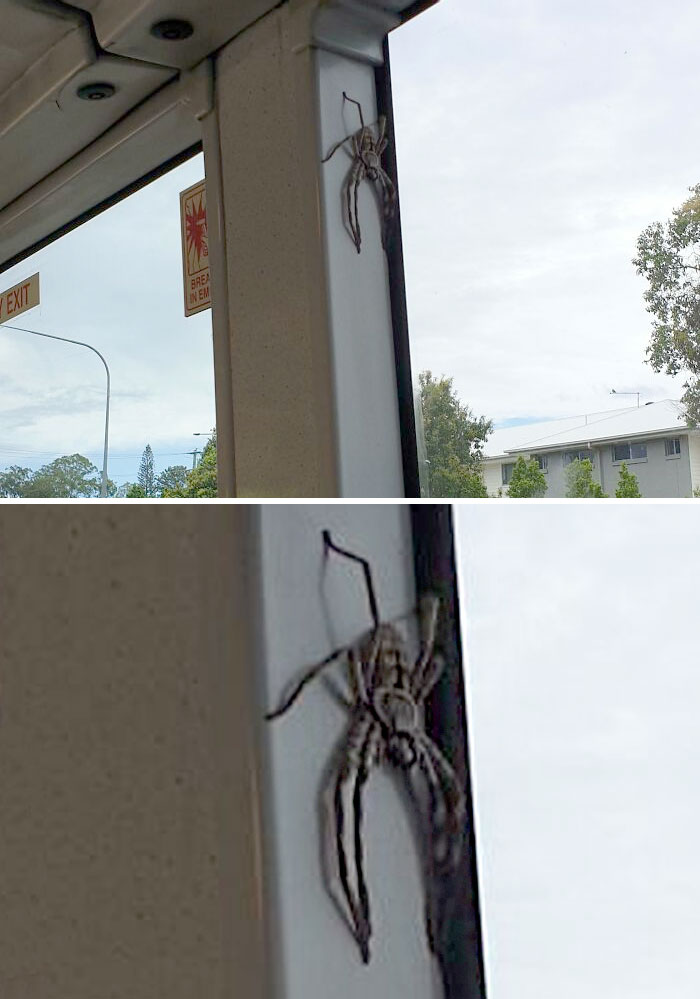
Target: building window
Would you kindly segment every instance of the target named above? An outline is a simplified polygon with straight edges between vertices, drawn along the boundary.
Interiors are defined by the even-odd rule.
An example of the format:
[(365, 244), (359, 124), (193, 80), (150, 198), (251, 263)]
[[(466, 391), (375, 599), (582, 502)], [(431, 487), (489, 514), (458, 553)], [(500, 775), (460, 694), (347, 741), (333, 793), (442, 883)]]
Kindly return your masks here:
[(594, 462), (594, 456), (592, 451), (588, 449), (581, 449), (583, 450), (568, 451), (564, 453), (564, 465), (566, 466), (577, 460), (581, 461), (586, 460), (590, 461), (593, 466)]
[(681, 451), (680, 438), (665, 439), (665, 454), (667, 458), (676, 457), (680, 457)]
[(547, 473), (548, 467), (548, 455), (532, 455), (531, 459), (536, 461), (540, 470)]
[(505, 463), (501, 465), (502, 469), (502, 481), (503, 485), (508, 485), (511, 481), (515, 465), (515, 463)]
[(647, 448), (646, 443), (636, 443), (628, 442), (626, 443), (613, 445), (613, 462), (631, 461), (638, 460), (646, 460), (647, 456)]

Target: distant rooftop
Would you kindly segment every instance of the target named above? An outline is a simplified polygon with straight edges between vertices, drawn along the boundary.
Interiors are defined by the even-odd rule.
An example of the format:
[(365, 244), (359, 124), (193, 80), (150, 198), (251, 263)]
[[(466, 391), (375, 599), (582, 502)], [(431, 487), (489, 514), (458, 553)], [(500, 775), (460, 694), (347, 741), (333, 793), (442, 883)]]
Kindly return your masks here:
[(507, 427), (495, 431), (489, 436), (484, 449), (484, 457), (491, 458), (513, 453), (545, 450), (629, 438), (675, 432), (687, 428), (681, 404), (673, 399), (637, 406), (529, 424)]

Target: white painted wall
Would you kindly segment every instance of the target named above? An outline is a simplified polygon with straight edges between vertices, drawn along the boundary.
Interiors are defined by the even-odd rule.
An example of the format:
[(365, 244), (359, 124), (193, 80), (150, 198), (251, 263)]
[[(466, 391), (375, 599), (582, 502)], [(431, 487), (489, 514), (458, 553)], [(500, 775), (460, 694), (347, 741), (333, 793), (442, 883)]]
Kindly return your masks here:
[(688, 449), (690, 469), (691, 485), (691, 494), (694, 489), (700, 487), (700, 435), (692, 432), (688, 434)]
[[(434, 964), (426, 947), (423, 918), (423, 894), (416, 849), (403, 804), (389, 775), (378, 771), (369, 781), (366, 808), (366, 848), (367, 876), (374, 921), (371, 964), (363, 966), (354, 942), (323, 889), (320, 872), (317, 798), (323, 770), (347, 721), (346, 713), (331, 700), (322, 683), (311, 685), (289, 714), (265, 727), (269, 765), (265, 781), (267, 809), (267, 870), (272, 873), (271, 897), (276, 942), (274, 954), (278, 999), (395, 999), (427, 999), (441, 995)], [(258, 655), (262, 694), (270, 707), (291, 678), (341, 644), (351, 641), (371, 625), (361, 567), (331, 553), (324, 564), (321, 530), (329, 528), (335, 540), (372, 560), (381, 615), (391, 617), (408, 611), (415, 601), (409, 509), (398, 506), (272, 506), (260, 508), (261, 612)]]

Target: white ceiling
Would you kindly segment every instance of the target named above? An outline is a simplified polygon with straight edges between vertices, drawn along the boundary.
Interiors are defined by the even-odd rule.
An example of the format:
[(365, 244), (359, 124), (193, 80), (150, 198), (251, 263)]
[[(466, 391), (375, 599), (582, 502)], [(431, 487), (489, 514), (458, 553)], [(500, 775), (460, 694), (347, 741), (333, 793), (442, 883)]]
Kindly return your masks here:
[[(19, 219), (23, 217), (35, 240), (44, 223), (47, 228), (41, 239), (99, 203), (85, 204), (82, 197), (42, 220), (44, 188), (58, 192), (57, 176), (63, 171), (78, 176), (73, 163), (86, 158), (86, 151), (124, 125), (122, 118), (166, 85), (177, 82), (228, 41), (278, 4), (279, 0), (21, 0), (0, 0), (0, 268), (33, 244), (24, 240)], [(173, 128), (161, 135), (162, 149), (152, 148), (144, 164), (134, 161), (132, 182), (199, 140), (199, 124), (174, 111)], [(122, 151), (119, 169), (110, 172), (114, 161), (105, 156), (97, 166), (99, 184), (90, 178), (89, 189), (109, 198), (127, 182)], [(175, 42), (159, 40), (150, 33), (154, 23), (167, 19), (184, 19), (195, 29), (188, 39)], [(88, 101), (77, 98), (78, 88), (89, 83), (111, 83), (117, 90), (108, 100)], [(372, 5), (394, 10), (407, 8), (411, 0), (364, 0)], [(29, 227), (26, 205), (34, 202), (32, 222)]]
[[(176, 79), (180, 71), (191, 69), (273, 5), (276, 0), (79, 0), (71, 4), (55, 0), (0, 0), (0, 163), (0, 213), (24, 193), (86, 147), (131, 110), (165, 84)], [(150, 34), (154, 22), (175, 17), (189, 21), (195, 30), (189, 39), (179, 42), (162, 41)], [(91, 102), (79, 99), (76, 92), (83, 84), (108, 82), (117, 88), (114, 98)]]

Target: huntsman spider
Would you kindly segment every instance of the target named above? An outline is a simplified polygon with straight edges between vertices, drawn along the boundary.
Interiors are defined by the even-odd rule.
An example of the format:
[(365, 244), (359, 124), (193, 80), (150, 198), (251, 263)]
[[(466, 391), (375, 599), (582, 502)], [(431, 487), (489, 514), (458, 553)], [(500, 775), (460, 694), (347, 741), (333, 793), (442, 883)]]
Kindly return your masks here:
[[(350, 698), (333, 688), (349, 714), (349, 722), (330, 770), (330, 779), (321, 796), (328, 845), (335, 848), (326, 859), (327, 889), (339, 905), (357, 943), (364, 964), (369, 962), (372, 930), (369, 896), (365, 880), (362, 830), (364, 789), (373, 767), (387, 765), (407, 778), (411, 801), (420, 808), (426, 901), (426, 928), (430, 949), (436, 954), (442, 941), (466, 828), (466, 799), (455, 772), (424, 729), (423, 704), (441, 675), (444, 663), (433, 654), (439, 601), (435, 596), (423, 597), (417, 612), (422, 638), (418, 658), (411, 663), (405, 637), (393, 623), (380, 622), (370, 566), (366, 560), (334, 544), (328, 531), (323, 532), (325, 547), (363, 566), (373, 625), (371, 632), (356, 644), (338, 649), (303, 673), (276, 709), (265, 716), (269, 721), (283, 716), (293, 705), (306, 686), (337, 660), (345, 663)], [(346, 820), (350, 790), (350, 823)]]
[(361, 127), (335, 144), (321, 162), (327, 163), (339, 148), (349, 141), (351, 149), (352, 163), (345, 181), (344, 187), (350, 233), (358, 253), (361, 253), (361, 234), (358, 211), (358, 189), (364, 178), (378, 186), (382, 204), (382, 246), (387, 250), (389, 226), (396, 212), (397, 196), (394, 184), (381, 165), (381, 157), (389, 142), (386, 136), (386, 116), (380, 115), (376, 124), (377, 136), (373, 131), (373, 126), (365, 125), (361, 106), (359, 102), (349, 97), (343, 91), (343, 99), (358, 106)]

